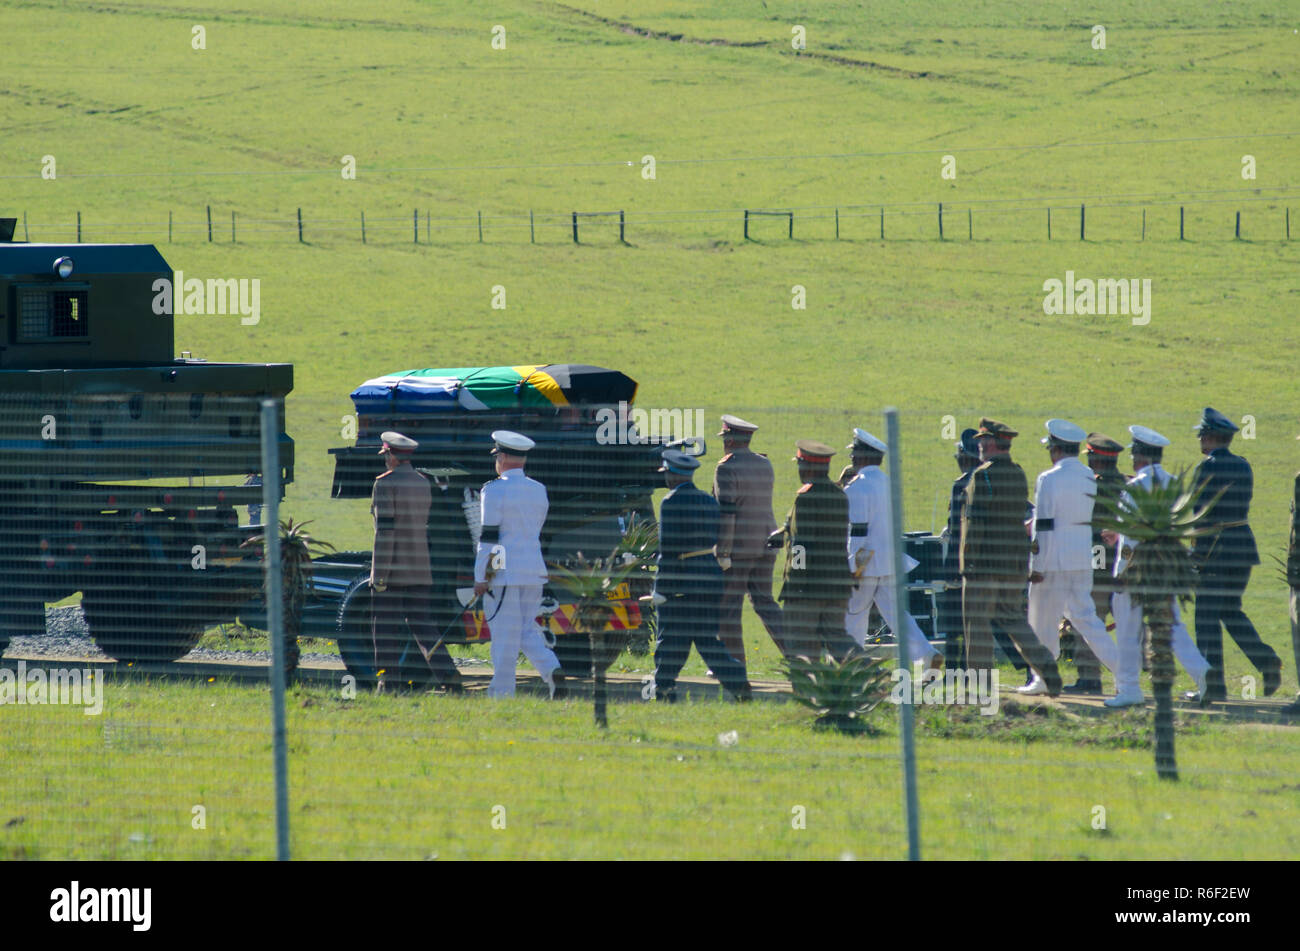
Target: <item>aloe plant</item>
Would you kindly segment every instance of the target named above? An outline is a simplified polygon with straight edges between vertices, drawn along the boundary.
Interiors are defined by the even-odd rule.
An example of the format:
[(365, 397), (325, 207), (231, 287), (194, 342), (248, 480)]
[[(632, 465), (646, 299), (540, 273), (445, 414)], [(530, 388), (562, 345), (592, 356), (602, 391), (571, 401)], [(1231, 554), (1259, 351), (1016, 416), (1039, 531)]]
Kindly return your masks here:
[(873, 657), (864, 651), (854, 649), (839, 662), (825, 651), (817, 661), (804, 656), (790, 658), (785, 665), (795, 700), (819, 715), (813, 724), (820, 728), (833, 728), (846, 733), (874, 733), (866, 718), (889, 694), (891, 676), (884, 657)]
[(1098, 495), (1095, 505), (1101, 510), (1093, 522), (1098, 528), (1118, 533), (1137, 543), (1123, 575), (1125, 590), (1142, 609), (1143, 619), (1150, 633), (1150, 666), (1155, 704), (1155, 760), (1158, 777), (1177, 780), (1172, 690), (1175, 674), (1172, 635), (1174, 597), (1189, 604), (1196, 584), (1196, 572), (1189, 544), (1199, 537), (1212, 535), (1243, 522), (1205, 524), (1208, 515), (1227, 489), (1222, 490), (1196, 511), (1206, 483), (1189, 486), (1187, 470), (1183, 470), (1165, 485), (1131, 485), (1116, 499)]
[[(306, 527), (312, 520), (295, 522), (291, 517), (279, 522), (286, 678), (295, 671), (299, 660), (298, 638), (301, 630), (301, 621), (307, 597), (312, 585), (312, 557), (334, 551), (334, 546), (313, 537)], [(265, 534), (257, 534), (247, 539), (240, 547), (257, 548), (265, 545)]]
[(606, 557), (588, 558), (580, 553), (562, 563), (550, 562), (552, 581), (564, 589), (575, 605), (573, 624), (576, 630), (586, 633), (589, 639), (594, 690), (594, 717), (597, 727), (608, 727), (606, 671), (628, 643), (628, 631), (609, 629), (616, 608), (609, 595), (637, 574), (645, 572), (653, 562), (657, 551), (657, 526), (650, 520), (633, 516), (622, 538)]

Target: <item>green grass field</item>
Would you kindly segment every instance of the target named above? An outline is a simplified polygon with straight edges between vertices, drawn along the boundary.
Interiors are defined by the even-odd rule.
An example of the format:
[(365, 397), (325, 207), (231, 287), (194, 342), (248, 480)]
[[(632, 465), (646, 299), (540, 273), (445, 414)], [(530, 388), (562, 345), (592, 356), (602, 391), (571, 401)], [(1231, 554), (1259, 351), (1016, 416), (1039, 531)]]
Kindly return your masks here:
[[(362, 696), (350, 701), (324, 689), (296, 688), (288, 697), (292, 845), (295, 858), (515, 858), (586, 859), (903, 857), (906, 853), (894, 708), (879, 711), (880, 736), (851, 738), (813, 732), (795, 704), (614, 704), (607, 734), (592, 728), (589, 702), (519, 698), (512, 702)], [(1180, 783), (1155, 779), (1146, 717), (1132, 712), (1098, 721), (1004, 710), (992, 718), (919, 708), (917, 750), (924, 854), (933, 858), (1178, 859), (1290, 858), (1299, 844), (1295, 781), (1300, 754), (1275, 727), (1186, 723), (1179, 738)], [(274, 854), (267, 691), (246, 686), (108, 683), (101, 717), (70, 707), (35, 707), (5, 722), (6, 763), (0, 786), (0, 858), (265, 858)], [(740, 740), (723, 747), (717, 735), (734, 729)]]
[[(736, 412), (760, 423), (757, 447), (776, 463), (778, 520), (798, 487), (789, 458), (795, 438), (846, 443), (854, 426), (883, 433), (882, 407), (901, 409), (904, 503), (909, 530), (941, 526), (954, 467), (951, 432), (990, 415), (1024, 434), (1016, 455), (1030, 476), (1049, 464), (1036, 441), (1043, 421), (1054, 415), (1121, 438), (1131, 422), (1152, 425), (1173, 439), (1166, 468), (1192, 465), (1200, 457), (1191, 429), (1204, 405), (1255, 422), (1236, 447), (1255, 467), (1253, 522), (1264, 562), (1255, 572), (1245, 607), (1285, 663), (1283, 694), (1296, 690), (1284, 586), (1270, 556), (1283, 554), (1292, 476), (1299, 467), (1295, 246), (1284, 241), (1299, 159), (1297, 32), (1271, 3), (1131, 3), (1064, 11), (1013, 1), (969, 8), (934, 3), (504, 2), (485, 12), (468, 3), (231, 2), (202, 13), (178, 4), (17, 2), (0, 9), (0, 33), (23, 37), (23, 65), (0, 92), (0, 214), (26, 215), (31, 239), (157, 242), (171, 266), (188, 274), (262, 280), (261, 323), (242, 327), (236, 317), (178, 317), (175, 347), (215, 361), (287, 361), (296, 365), (287, 424), (298, 446), (286, 511), (341, 548), (367, 548), (367, 503), (328, 500), (349, 392), (365, 378), (417, 366), (589, 362), (629, 373), (644, 405)], [(894, 744), (809, 736), (782, 710), (619, 711), (661, 751), (697, 744), (701, 782), (680, 784), (691, 803), (732, 784), (736, 755), (714, 748), (711, 737), (731, 722), (768, 739), (766, 753), (744, 753), (753, 793), (719, 824), (714, 853), (693, 851), (710, 824), (687, 827), (644, 823), (675, 759), (595, 757), (632, 741), (595, 738), (578, 712), (416, 704), (384, 713), (386, 700), (353, 707), (389, 717), (412, 736), (436, 738), (457, 768), (418, 766), (414, 750), (391, 780), (328, 700), (300, 712), (299, 771), (338, 729), (342, 753), (369, 763), (349, 791), (323, 792), (303, 826), (318, 855), (376, 854), (414, 820), (429, 843), (449, 843), (441, 814), (344, 830), (349, 805), (427, 801), (422, 783), (480, 775), (489, 743), (531, 729), (496, 768), (514, 761), (522, 785), (559, 767), (524, 750), (590, 749), (582, 769), (570, 768), (569, 812), (521, 840), (466, 831), (459, 845), (408, 842), (409, 855), (898, 855), (898, 786)], [(1206, 733), (1182, 745), (1201, 772), (1175, 790), (1151, 789), (1150, 755), (1071, 746), (1028, 760), (1014, 745), (922, 739), (922, 762), (951, 762), (953, 792), (922, 782), (926, 811), (953, 855), (1016, 855), (989, 817), (1027, 807), (1044, 817), (1036, 854), (1097, 857), (1287, 855), (1247, 766), (1253, 756), (1282, 764), (1290, 734), (1248, 729)], [(1152, 319), (1044, 315), (1043, 282), (1073, 272), (1152, 281)], [(156, 745), (138, 752), (141, 776), (158, 775), (179, 731), (226, 749), (220, 728), (254, 729), (262, 704), (242, 718), (186, 726), (187, 701), (156, 722)], [(837, 823), (791, 840), (786, 801), (811, 765), (828, 771), (826, 809)], [(127, 855), (106, 829), (18, 840), (42, 854)], [(230, 838), (217, 854), (263, 854), (270, 839), (259, 805), (231, 805)], [(1141, 832), (1089, 835), (1083, 802), (1130, 803)], [(1222, 795), (1196, 849), (1156, 817)], [(585, 795), (631, 764), (645, 767), (645, 786), (589, 812)], [(610, 224), (587, 222), (576, 247), (562, 216), (577, 211), (627, 210), (629, 247)], [(492, 786), (443, 793), (468, 829), (496, 793)], [(746, 609), (751, 670), (770, 674), (778, 658), (756, 618)], [(186, 832), (157, 833), (155, 855), (211, 854)], [(741, 209), (797, 208), (793, 241), (783, 219), (760, 219), (741, 237)], [(137, 807), (105, 787), (94, 809), (124, 817)], [(1229, 686), (1254, 671), (1235, 646), (1226, 649)], [(433, 227), (411, 243), (411, 209)], [(946, 241), (937, 240), (937, 203), (948, 207)], [(807, 50), (791, 49), (792, 25), (806, 27)], [(133, 686), (132, 704), (171, 703)], [(43, 156), (55, 156), (57, 179), (41, 180)], [(791, 309), (793, 286), (806, 288), (806, 310)], [(340, 158), (355, 157), (356, 180), (343, 180)], [(1078, 240), (1079, 204), (1087, 203), (1087, 241)], [(956, 179), (940, 177), (944, 155), (956, 157)], [(1242, 156), (1254, 156), (1257, 178), (1242, 180)], [(492, 310), (492, 288), (506, 288), (506, 310)], [(1093, 25), (1105, 25), (1106, 50), (1093, 49)], [(261, 734), (247, 738), (248, 757), (262, 757)], [(506, 49), (494, 50), (492, 28), (505, 27)], [(202, 25), (204, 50), (191, 48), (192, 27)], [(211, 206), (215, 241), (207, 243), (205, 208)], [(1242, 212), (1242, 241), (1233, 241), (1234, 213)], [(879, 239), (879, 208), (887, 205), (885, 242)]]

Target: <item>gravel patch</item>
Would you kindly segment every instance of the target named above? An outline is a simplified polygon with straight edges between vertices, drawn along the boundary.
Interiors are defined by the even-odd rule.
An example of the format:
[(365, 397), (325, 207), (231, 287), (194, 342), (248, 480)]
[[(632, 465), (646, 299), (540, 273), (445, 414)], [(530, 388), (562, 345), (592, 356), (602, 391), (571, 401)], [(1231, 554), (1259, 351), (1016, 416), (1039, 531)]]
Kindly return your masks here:
[[(46, 634), (42, 636), (13, 636), (5, 653), (9, 656), (26, 656), (53, 657), (74, 656), (109, 660), (89, 635), (80, 605), (46, 609)], [(271, 664), (270, 651), (239, 651), (196, 648), (184, 657), (191, 660), (255, 662)], [(341, 660), (337, 654), (301, 653), (300, 664), (310, 666), (333, 666)], [(457, 667), (483, 666), (485, 662), (471, 658), (455, 658)]]

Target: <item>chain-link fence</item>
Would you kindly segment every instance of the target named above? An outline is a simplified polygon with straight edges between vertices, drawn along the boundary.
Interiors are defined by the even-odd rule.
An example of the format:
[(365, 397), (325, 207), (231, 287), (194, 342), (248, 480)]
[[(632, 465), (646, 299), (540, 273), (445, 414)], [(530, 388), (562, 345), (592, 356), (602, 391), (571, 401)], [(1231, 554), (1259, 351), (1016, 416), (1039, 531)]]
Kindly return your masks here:
[[(1290, 753), (1267, 731), (1293, 690), (1285, 576), (1258, 565), (1237, 613), (1245, 572), (1222, 569), (1175, 516), (1163, 541), (1131, 518), (1161, 501), (1127, 480), (1156, 464), (1171, 474), (1204, 458), (1188, 418), (1146, 416), (1130, 425), (1111, 411), (1045, 427), (1039, 413), (903, 412), (897, 446), (875, 412), (734, 405), (717, 432), (714, 409), (629, 407), (631, 380), (593, 367), (465, 369), (376, 379), (357, 389), (357, 439), (329, 447), (280, 425), (281, 476), (332, 466), (334, 498), (292, 501), (281, 532), (287, 660), (288, 839), (294, 857), (904, 856), (908, 840), (897, 737), (902, 710), (914, 713), (918, 844), (924, 857), (1135, 857), (1277, 855), (1291, 846)], [(261, 513), (260, 398), (280, 396), (267, 369), (174, 362), (147, 367), (69, 370), (40, 392), (3, 393), (4, 674), (6, 854), (17, 857), (271, 857), (276, 837)], [(299, 520), (350, 497), (374, 500), (358, 531), (376, 539), (369, 550), (330, 551)], [(1276, 463), (1267, 452), (1255, 478), (1261, 562), (1289, 530)], [(1177, 622), (1143, 593), (1179, 585), (1176, 565), (1140, 561), (1141, 549), (1186, 555), (1196, 599)], [(889, 488), (901, 465), (902, 531), (893, 531)], [(910, 665), (897, 665), (894, 629), (911, 634)], [(1216, 505), (1244, 505), (1240, 475)], [(1217, 624), (1241, 647), (1213, 652)], [(1250, 429), (1229, 446), (1251, 456)], [(894, 551), (905, 573), (899, 604)]]

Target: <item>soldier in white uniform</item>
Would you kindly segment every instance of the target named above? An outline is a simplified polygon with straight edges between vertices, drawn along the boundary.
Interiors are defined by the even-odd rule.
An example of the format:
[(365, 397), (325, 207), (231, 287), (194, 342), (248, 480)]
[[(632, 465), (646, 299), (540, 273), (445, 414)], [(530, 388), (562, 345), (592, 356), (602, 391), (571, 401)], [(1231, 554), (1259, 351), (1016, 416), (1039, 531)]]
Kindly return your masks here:
[[(854, 441), (847, 448), (852, 449), (852, 465), (857, 474), (843, 487), (849, 502), (848, 560), (855, 579), (846, 616), (846, 630), (859, 646), (865, 645), (873, 602), (891, 630), (898, 634), (900, 620), (907, 628), (910, 661), (927, 660), (937, 667), (942, 660), (910, 614), (897, 605), (893, 556), (893, 548), (896, 538), (892, 524), (889, 476), (880, 466), (887, 448), (885, 443), (864, 429), (854, 429)], [(909, 571), (917, 565), (917, 561), (904, 553), (904, 570)]]
[(475, 565), (475, 595), (483, 595), (491, 588), (497, 596), (498, 607), (490, 622), (493, 676), (488, 689), (489, 697), (509, 697), (515, 694), (516, 666), (520, 649), (541, 675), (554, 699), (563, 681), (558, 658), (545, 644), (537, 619), (548, 574), (540, 543), (540, 534), (550, 506), (544, 485), (524, 475), (527, 452), (536, 444), (528, 437), (501, 429), (492, 433), (498, 478), (484, 485), (481, 495), (482, 528)]
[[(1060, 653), (1059, 622), (1067, 618), (1102, 664), (1114, 671), (1117, 651), (1097, 613), (1092, 596), (1092, 517), (1097, 484), (1092, 471), (1078, 459), (1080, 444), (1087, 436), (1085, 429), (1060, 418), (1046, 422), (1048, 436), (1041, 441), (1048, 446), (1053, 467), (1037, 476), (1031, 551), (1028, 620), (1036, 635), (1056, 659)], [(1100, 669), (1085, 670), (1081, 667), (1078, 682), (1063, 689), (1068, 693), (1101, 693)], [(1040, 677), (1018, 691), (1029, 694), (1046, 692)]]
[[(1107, 707), (1121, 707), (1142, 704), (1146, 701), (1139, 684), (1143, 638), (1143, 622), (1142, 609), (1135, 599), (1121, 587), (1114, 595), (1112, 611), (1115, 618), (1118, 647), (1118, 662), (1115, 671), (1117, 695), (1104, 701)], [(1164, 447), (1171, 442), (1155, 430), (1143, 426), (1133, 425), (1128, 428), (1134, 440), (1130, 448), (1136, 475), (1127, 482), (1149, 490), (1153, 484), (1164, 487), (1172, 477), (1160, 464)], [(1196, 682), (1198, 692), (1205, 697), (1209, 663), (1200, 652), (1181, 620), (1177, 599), (1172, 598), (1173, 615), (1172, 642), (1174, 655)], [(1114, 576), (1122, 581), (1122, 574), (1130, 561), (1137, 542), (1122, 535), (1117, 537)]]

